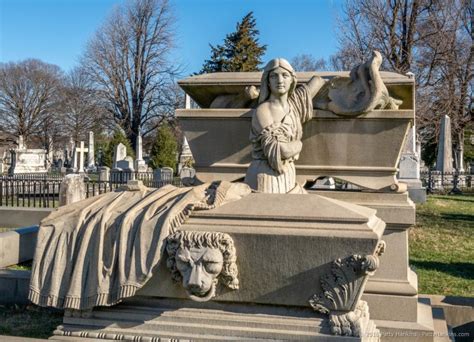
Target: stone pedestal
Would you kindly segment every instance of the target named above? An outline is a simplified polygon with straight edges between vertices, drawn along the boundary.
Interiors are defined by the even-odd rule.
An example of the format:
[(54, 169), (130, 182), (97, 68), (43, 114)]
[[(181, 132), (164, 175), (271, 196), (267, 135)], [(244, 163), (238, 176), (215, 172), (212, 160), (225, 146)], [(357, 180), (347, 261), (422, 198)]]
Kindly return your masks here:
[(202, 232), (227, 234), (232, 238), (235, 249), (238, 278), (238, 289), (233, 289), (217, 284), (215, 297), (192, 302), (181, 282), (175, 282), (170, 274), (169, 258), (164, 257), (154, 271), (154, 276), (137, 292), (137, 296), (116, 307), (92, 310), (94, 312), (65, 317), (63, 326), (54, 333), (59, 336), (115, 339), (120, 334), (128, 339), (152, 341), (162, 338), (201, 340), (229, 340), (236, 339), (342, 341), (378, 341), (378, 331), (369, 314), (370, 306), (359, 300), (369, 275), (377, 268), (384, 245), (381, 239), (386, 224), (375, 215), (375, 210), (316, 195), (251, 194), (242, 199), (211, 210), (195, 211), (180, 228), (181, 232)]
[(414, 204), (409, 198), (407, 193), (400, 194), (332, 191), (310, 191), (315, 195), (319, 194), (332, 198), (368, 207), (377, 210), (377, 214), (387, 225), (382, 239), (386, 242), (387, 247), (383, 256), (380, 257), (380, 268), (368, 282), (362, 299), (366, 301), (370, 308), (370, 313), (382, 335), (382, 341), (401, 341), (402, 336), (404, 341), (433, 341), (433, 319), (430, 306), (425, 303), (420, 303), (418, 299), (418, 290), (417, 277), (409, 266), (408, 229), (416, 223)]
[(101, 181), (108, 182), (110, 179), (110, 168), (106, 166), (102, 166), (98, 168), (99, 174), (99, 180)]
[(65, 176), (60, 186), (59, 201), (59, 205), (62, 206), (71, 204), (77, 202), (86, 198), (86, 189), (84, 181), (84, 176), (77, 174), (70, 174)]

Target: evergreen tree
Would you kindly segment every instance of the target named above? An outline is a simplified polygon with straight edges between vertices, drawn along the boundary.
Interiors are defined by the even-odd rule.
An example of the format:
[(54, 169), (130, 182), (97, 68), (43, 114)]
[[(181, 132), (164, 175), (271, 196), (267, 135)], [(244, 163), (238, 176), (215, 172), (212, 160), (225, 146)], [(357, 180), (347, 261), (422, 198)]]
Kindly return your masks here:
[(211, 58), (205, 61), (202, 69), (200, 73), (221, 72), (239, 72), (258, 71), (261, 63), (261, 58), (266, 50), (266, 45), (260, 45), (258, 39), (259, 32), (256, 27), (256, 21), (253, 16), (253, 12), (249, 12), (236, 26), (236, 31), (227, 35), (223, 45), (211, 46)]
[(135, 154), (133, 149), (129, 140), (126, 136), (122, 129), (118, 128), (114, 132), (112, 138), (105, 147), (102, 147), (103, 151), (102, 163), (106, 166), (111, 167), (113, 166), (113, 156), (115, 147), (120, 143), (126, 145), (127, 155), (135, 159)]
[(169, 125), (166, 123), (161, 125), (157, 132), (157, 136), (155, 141), (152, 147), (149, 164), (153, 169), (164, 167), (171, 167), (176, 172), (177, 153), (177, 149), (178, 145), (175, 137)]

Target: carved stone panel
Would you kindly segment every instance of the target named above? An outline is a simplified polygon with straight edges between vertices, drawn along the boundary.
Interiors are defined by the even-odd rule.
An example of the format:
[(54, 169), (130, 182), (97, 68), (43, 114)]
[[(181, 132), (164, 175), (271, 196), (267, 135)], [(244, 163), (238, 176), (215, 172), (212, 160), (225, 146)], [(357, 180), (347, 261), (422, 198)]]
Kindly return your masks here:
[(232, 238), (228, 234), (215, 232), (178, 231), (168, 237), (166, 243), (166, 248), (168, 255), (167, 266), (171, 273), (174, 280), (181, 283), (190, 299), (197, 301), (207, 301), (213, 298), (216, 294), (216, 290), (219, 283), (224, 286), (234, 290), (239, 288), (238, 273), (236, 262), (236, 252)]

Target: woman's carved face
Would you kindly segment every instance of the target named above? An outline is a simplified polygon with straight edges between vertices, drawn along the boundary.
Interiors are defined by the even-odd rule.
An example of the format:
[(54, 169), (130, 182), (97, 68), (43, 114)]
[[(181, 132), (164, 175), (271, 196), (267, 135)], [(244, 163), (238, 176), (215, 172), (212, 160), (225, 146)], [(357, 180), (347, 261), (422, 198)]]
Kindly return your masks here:
[(285, 69), (277, 66), (277, 68), (269, 72), (269, 82), (270, 90), (272, 94), (281, 96), (289, 92), (292, 84), (293, 80), (291, 73)]

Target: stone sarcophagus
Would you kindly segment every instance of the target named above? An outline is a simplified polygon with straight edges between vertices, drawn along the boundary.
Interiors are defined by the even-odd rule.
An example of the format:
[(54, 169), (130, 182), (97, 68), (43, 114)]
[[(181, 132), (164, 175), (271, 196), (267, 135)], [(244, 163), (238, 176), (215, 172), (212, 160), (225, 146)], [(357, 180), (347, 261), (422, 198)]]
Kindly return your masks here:
[[(86, 297), (76, 295), (76, 285), (65, 295), (71, 301), (62, 325), (55, 333), (59, 339), (76, 338), (140, 341), (157, 341), (163, 339), (216, 340), (299, 340), (376, 342), (410, 332), (410, 341), (432, 341), (433, 320), (428, 307), (418, 302), (416, 276), (408, 267), (407, 229), (414, 223), (414, 206), (396, 177), (402, 147), (414, 118), (414, 80), (401, 75), (378, 71), (382, 57), (375, 51), (372, 59), (347, 73), (295, 73), (286, 60), (272, 59), (264, 69), (264, 77), (259, 73), (220, 73), (196, 76), (180, 81), (180, 85), (199, 107), (178, 110), (177, 115), (196, 162), (198, 182), (191, 188), (166, 187), (154, 190), (129, 181), (122, 194), (109, 193), (97, 198), (97, 205), (87, 202), (77, 204), (90, 228), (78, 230), (78, 234), (96, 233), (111, 256), (102, 252), (88, 263), (94, 269), (84, 274), (101, 274), (99, 278), (70, 275), (76, 282), (88, 280)], [(321, 176), (331, 176), (357, 185), (366, 191), (316, 191), (299, 186)], [(61, 289), (46, 283), (47, 297), (40, 286), (30, 286), (30, 296), (39, 303), (50, 302)], [(69, 252), (71, 246), (60, 236), (70, 234), (66, 224), (59, 237)], [(80, 270), (84, 260), (75, 260)], [(105, 267), (113, 260), (117, 267)], [(256, 177), (256, 187), (249, 179)], [(46, 235), (56, 232), (45, 230)]]
[(252, 193), (241, 199), (210, 210), (194, 211), (178, 231), (168, 236), (166, 243), (166, 255), (156, 267), (151, 278), (135, 295), (116, 307), (95, 308), (92, 312), (67, 315), (62, 326), (55, 332), (57, 339), (87, 338), (134, 341), (155, 341), (168, 338), (202, 341), (217, 340), (294, 340), (339, 341), (379, 341), (379, 332), (370, 317), (368, 305), (361, 297), (369, 276), (378, 269), (380, 256), (385, 246), (382, 237), (386, 224), (377, 217), (375, 210), (316, 195), (297, 195)]
[[(298, 181), (302, 184), (322, 176), (332, 176), (358, 185), (365, 189), (377, 190), (400, 191), (400, 186), (396, 179), (397, 167), (407, 132), (414, 119), (414, 79), (391, 72), (380, 72), (381, 77), (391, 97), (402, 102), (397, 109), (375, 109), (367, 113), (352, 115), (343, 114), (337, 115), (328, 110), (318, 109), (319, 102), (324, 101), (324, 91), (314, 98), (313, 118), (303, 126), (303, 148), (296, 164)], [(249, 134), (253, 111), (257, 101), (254, 92), (258, 93), (261, 73), (250, 72), (246, 73), (219, 73), (194, 76), (180, 81), (179, 84), (200, 108), (178, 110), (177, 115), (195, 158), (198, 180), (209, 181), (218, 179), (234, 181), (243, 177), (251, 160), (251, 148), (249, 140)], [(349, 75), (342, 72), (315, 73), (328, 81), (334, 78)], [(297, 73), (298, 82), (305, 84), (313, 73)]]

